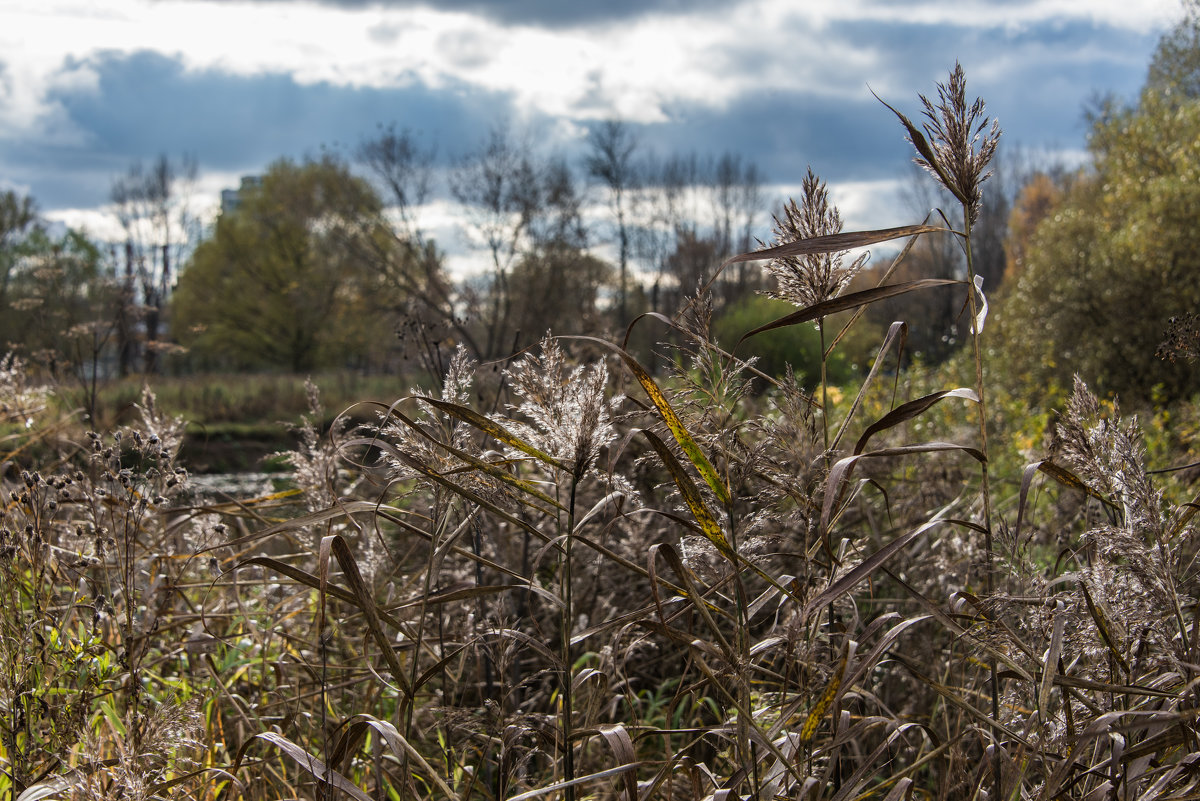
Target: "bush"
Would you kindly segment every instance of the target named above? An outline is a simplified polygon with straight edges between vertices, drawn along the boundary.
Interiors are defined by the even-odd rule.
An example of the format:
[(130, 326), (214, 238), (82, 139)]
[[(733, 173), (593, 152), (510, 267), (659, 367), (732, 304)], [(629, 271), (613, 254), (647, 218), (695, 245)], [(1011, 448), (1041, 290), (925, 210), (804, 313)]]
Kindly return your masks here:
[[(735, 352), (739, 357), (757, 357), (756, 368), (772, 376), (781, 378), (789, 367), (801, 378), (804, 386), (810, 390), (817, 386), (821, 375), (821, 346), (819, 333), (812, 324), (775, 329), (755, 336), (740, 345)], [(793, 306), (783, 301), (757, 295), (747, 295), (724, 308), (714, 324), (714, 338), (727, 349), (732, 349), (743, 335), (794, 310)], [(855, 372), (843, 351), (839, 350), (830, 355), (827, 366), (828, 380), (836, 385), (848, 381)], [(834, 333), (839, 329), (831, 326)]]

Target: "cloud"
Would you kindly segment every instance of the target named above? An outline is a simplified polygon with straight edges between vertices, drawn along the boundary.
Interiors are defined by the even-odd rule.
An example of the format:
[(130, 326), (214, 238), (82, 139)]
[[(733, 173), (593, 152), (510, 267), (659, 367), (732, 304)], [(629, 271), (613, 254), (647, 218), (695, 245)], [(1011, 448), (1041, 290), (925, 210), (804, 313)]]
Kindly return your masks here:
[[(562, 0), (317, 0), (321, 5), (344, 10), (401, 10), (421, 9), (477, 15), (507, 25), (529, 25), (554, 29), (584, 26), (623, 20), (628, 21), (651, 15), (677, 15), (711, 8), (728, 7), (728, 0), (598, 0), (594, 2), (569, 2)], [(286, 4), (293, 0), (257, 0), (265, 4), (275, 3)]]
[(325, 83), (302, 85), (286, 74), (232, 75), (216, 70), (188, 71), (179, 60), (148, 51), (130, 54), (108, 53), (65, 65), (68, 73), (85, 69), (95, 74), (94, 85), (62, 85), (50, 91), (46, 100), (61, 113), (58, 124), (72, 131), (72, 136), (14, 143), (0, 159), (0, 169), (31, 187), (46, 206), (104, 203), (112, 177), (124, 171), (133, 160), (149, 158), (160, 152), (194, 154), (204, 170), (257, 170), (281, 156), (300, 157), (326, 147), (354, 147), (380, 124), (395, 122), (438, 144), (444, 152), (460, 153), (473, 146), (497, 117), (509, 110), (508, 98), (468, 87), (435, 91), (415, 81), (393, 89), (341, 87)]
[[(21, 71), (9, 81), (22, 88), (0, 113), (0, 137), (18, 131), (20, 120), (53, 120), (58, 111), (47, 97), (53, 81), (66, 79), (61, 66), (66, 57), (84, 65), (101, 53), (149, 50), (180, 60), (187, 70), (248, 76), (288, 74), (297, 84), (392, 89), (418, 83), (432, 90), (458, 91), (465, 86), (510, 96), (517, 113), (559, 116), (578, 121), (616, 115), (637, 122), (664, 121), (673, 104), (705, 104), (719, 111), (749, 92), (771, 90), (855, 97), (868, 79), (877, 90), (893, 93), (929, 82), (956, 58), (1004, 51), (1014, 60), (1079, 58), (1079, 31), (1091, 30), (1105, 39), (1105, 49), (1085, 49), (1093, 60), (1139, 57), (1168, 20), (1159, 8), (1175, 1), (1031, 0), (1024, 2), (880, 2), (876, 0), (815, 0), (800, 5), (772, 0), (729, 2), (668, 0), (573, 3), (545, 0), (333, 1), (318, 4), (288, 0), (107, 0), (104, 15), (84, 0), (58, 0), (57, 13), (48, 13), (40, 0), (13, 0), (16, 6), (0, 13), (1, 29), (25, 31), (25, 37), (0, 37), (0, 50)], [(1044, 31), (1066, 30), (1066, 46), (1055, 53), (1035, 40)], [(1128, 8), (1137, 5), (1141, 13), (1132, 20)]]
[[(1055, 20), (1082, 19), (1144, 32), (1157, 30), (1179, 16), (1178, 0), (1141, 0), (1135, 3), (1124, 0), (960, 0), (954, 3), (941, 0), (810, 0), (803, 5), (804, 16), (819, 23), (871, 19), (888, 23), (913, 23), (925, 25), (955, 25), (987, 28), (1037, 25)], [(555, 30), (638, 22), (648, 17), (680, 19), (714, 11), (728, 17), (739, 6), (754, 5), (730, 0), (605, 0), (594, 2), (565, 2), (561, 0), (316, 0), (318, 5), (331, 9), (358, 12), (395, 12), (426, 10), (482, 17), (504, 25), (517, 25)], [(295, 0), (250, 0), (257, 5), (272, 6), (295, 5)], [(247, 0), (203, 0), (217, 4), (243, 3)], [(153, 0), (162, 3), (172, 0)]]
[(635, 127), (640, 144), (661, 156), (690, 153), (716, 155), (729, 150), (758, 165), (769, 183), (798, 184), (809, 166), (832, 181), (868, 180), (895, 173), (908, 157), (907, 145), (886, 109), (876, 103), (863, 88), (857, 101), (847, 101), (795, 92), (768, 91), (749, 93), (720, 111), (694, 103), (670, 109), (670, 123)]
[(1096, 89), (1131, 97), (1145, 76), (1145, 64), (1161, 30), (1179, 13), (1174, 0), (955, 0), (814, 0), (800, 4), (775, 0), (655, 0), (573, 3), (556, 0), (396, 0), (392, 2), (268, 0), (6, 0), (0, 14), (0, 172), (10, 184), (29, 187), (45, 208), (85, 208), (105, 201), (111, 180), (137, 158), (194, 152), (204, 172), (260, 171), (270, 160), (358, 142), (383, 122), (421, 130), (444, 160), (475, 147), (490, 124), (502, 119), (532, 130), (537, 141), (577, 159), (587, 126), (614, 115), (629, 120), (644, 144), (662, 154), (733, 152), (755, 162), (771, 182), (798, 183), (809, 163), (831, 182), (868, 187), (903, 173), (909, 155), (894, 118), (871, 97), (868, 87), (915, 118), (918, 92), (930, 93), (958, 58), (966, 67), (970, 92), (984, 96), (1010, 142), (1078, 150), (1082, 145), (1081, 103)]

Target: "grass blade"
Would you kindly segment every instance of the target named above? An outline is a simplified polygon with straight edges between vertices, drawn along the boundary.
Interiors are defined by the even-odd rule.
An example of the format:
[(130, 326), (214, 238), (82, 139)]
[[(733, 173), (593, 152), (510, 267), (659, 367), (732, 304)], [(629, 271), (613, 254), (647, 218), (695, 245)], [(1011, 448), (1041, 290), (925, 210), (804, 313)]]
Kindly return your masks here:
[(949, 451), (963, 451), (982, 463), (986, 462), (986, 458), (982, 452), (972, 447), (946, 442), (935, 441), (927, 443), (894, 447), (848, 456), (836, 462), (831, 469), (827, 481), (819, 528), (822, 537), (827, 538), (829, 527), (835, 506), (841, 496), (842, 488), (849, 479), (857, 462), (863, 459), (889, 457), (922, 453), (929, 453)]
[(503, 443), (556, 468), (569, 472), (569, 466), (531, 445), (496, 422), (465, 406), (429, 397), (419, 397), (420, 401), (427, 403), (448, 414), (479, 429), (498, 441)]
[(670, 473), (684, 501), (704, 536), (725, 556), (736, 563), (737, 559), (736, 554), (724, 534), (719, 524), (705, 504), (695, 484), (683, 469), (679, 462), (659, 437), (649, 430), (642, 431)]
[(345, 777), (328, 766), (323, 761), (283, 735), (273, 732), (261, 732), (254, 735), (240, 748), (233, 770), (235, 774), (247, 747), (255, 739), (260, 739), (273, 745), (290, 758), (302, 769), (314, 777), (319, 783), (333, 788), (349, 796), (357, 801), (373, 801), (370, 797)]
[(1044, 662), (1042, 679), (1038, 695), (1038, 710), (1043, 720), (1048, 722), (1048, 711), (1051, 691), (1056, 676), (1055, 672), (1062, 652), (1062, 648), (1065, 636), (1066, 616), (1065, 604), (1060, 599), (1056, 605), (1051, 641)]
[[(599, 727), (599, 731), (611, 750), (618, 767), (637, 764), (636, 753), (630, 736), (624, 726), (620, 724)], [(623, 774), (623, 784), (627, 801), (638, 801), (636, 773), (630, 769)]]
[(947, 173), (921, 130), (914, 125), (908, 117), (889, 104), (872, 91), (877, 100), (896, 115), (908, 133), (910, 142), (926, 162), (936, 171), (941, 183), (951, 191), (959, 202), (965, 204), (969, 203), (970, 199), (964, 197), (955, 189), (956, 183)]
[(891, 324), (866, 377), (861, 384), (858, 392), (845, 418), (841, 423), (830, 447), (831, 452), (837, 450), (850, 424), (875, 378), (883, 367), (885, 354), (895, 345), (897, 365), (899, 364), (907, 338), (907, 325), (901, 321), (896, 321)]
[[(485, 461), (451, 445), (443, 442), (430, 435), (425, 429), (402, 413), (393, 409), (390, 413), (419, 435), (439, 448), (492, 477), (563, 511), (567, 511), (560, 503), (539, 490), (530, 482), (520, 478), (502, 469), (502, 465), (511, 464), (509, 459), (496, 464)], [(346, 444), (378, 445), (379, 443), (360, 440), (355, 440)]]
[(1092, 596), (1085, 581), (1080, 580), (1078, 583), (1083, 593), (1086, 605), (1091, 616), (1096, 624), (1100, 636), (1110, 652), (1128, 677), (1131, 672), (1130, 667), (1118, 647), (1119, 634), (1114, 631), (1114, 627), (1110, 618)]
[(553, 793), (563, 789), (632, 771), (639, 767), (641, 763), (632, 763), (601, 771), (567, 781), (556, 783), (511, 797), (506, 801), (524, 801)]
[(421, 769), (422, 773), (430, 778), (444, 796), (449, 799), (458, 799), (457, 795), (421, 754), (396, 728), (392, 723), (367, 714), (359, 714), (347, 720), (348, 728), (335, 749), (335, 754), (343, 759), (349, 759), (351, 747), (360, 742), (367, 731), (375, 731), (388, 746), (395, 756), (403, 762), (406, 758), (411, 760)]
[(887, 241), (928, 233), (946, 232), (944, 228), (920, 224), (864, 231), (839, 233), (809, 238), (732, 256), (724, 262), (718, 272), (730, 265), (741, 262), (766, 260), (790, 256), (802, 256), (841, 252)]
[(1121, 512), (1120, 507), (1110, 499), (1094, 489), (1068, 469), (1048, 460), (1033, 463), (1037, 470), (1053, 478), (1064, 486), (1080, 491), (1101, 502), (1114, 511)]
[(908, 293), (916, 290), (938, 286), (963, 283), (962, 281), (950, 279), (921, 279), (913, 281), (873, 288), (837, 297), (799, 310), (747, 332), (738, 341), (733, 350), (748, 338), (767, 331), (814, 321), (835, 313)]
[(866, 579), (893, 556), (922, 534), (937, 525), (951, 521), (945, 520), (932, 520), (896, 538), (866, 558), (858, 565), (833, 582), (830, 586), (807, 602), (801, 614), (801, 619), (806, 620), (813, 611), (824, 607)]
[(920, 415), (940, 401), (949, 397), (963, 398), (978, 403), (980, 399), (974, 390), (966, 388), (957, 388), (933, 393), (903, 404), (897, 407), (868, 427), (858, 441), (854, 449), (855, 454), (861, 453), (870, 437), (874, 434), (905, 422)]
[(720, 477), (694, 439), (687, 431), (661, 389), (641, 364), (630, 353), (615, 345), (594, 337), (581, 336), (573, 338), (598, 344), (618, 354), (641, 385), (683, 451), (697, 471), (709, 486), (722, 504), (728, 506), (731, 502), (731, 494), (725, 483)]
[(800, 741), (805, 744), (811, 741), (822, 719), (832, 704), (842, 684), (842, 680), (845, 674), (849, 653), (848, 642), (843, 648), (842, 654), (838, 665), (825, 690), (807, 716), (800, 733)]

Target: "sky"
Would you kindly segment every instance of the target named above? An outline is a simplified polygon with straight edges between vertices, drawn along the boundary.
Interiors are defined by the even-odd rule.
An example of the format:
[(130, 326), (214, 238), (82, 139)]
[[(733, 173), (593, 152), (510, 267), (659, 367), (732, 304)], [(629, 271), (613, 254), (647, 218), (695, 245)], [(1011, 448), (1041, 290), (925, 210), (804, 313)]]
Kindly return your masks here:
[[(737, 154), (758, 166), (772, 196), (782, 200), (811, 167), (826, 180), (851, 227), (884, 227), (913, 221), (898, 192), (910, 175), (909, 152), (898, 123), (871, 92), (916, 119), (919, 93), (930, 94), (958, 60), (966, 71), (968, 93), (984, 97), (1011, 150), (1079, 161), (1085, 146), (1084, 104), (1103, 94), (1135, 98), (1158, 38), (1182, 15), (1176, 0), (422, 0), (0, 0), (0, 188), (31, 194), (46, 217), (102, 234), (113, 229), (107, 206), (111, 185), (137, 160), (190, 155), (198, 162), (197, 205), (211, 215), (220, 191), (281, 157), (302, 158), (327, 149), (347, 153), (385, 124), (410, 129), (447, 166), (480, 145), (490, 128), (501, 122), (524, 132), (547, 153), (580, 164), (589, 127), (616, 117), (629, 124), (643, 153)], [(454, 237), (443, 188), (436, 187), (426, 224), (446, 244)]]

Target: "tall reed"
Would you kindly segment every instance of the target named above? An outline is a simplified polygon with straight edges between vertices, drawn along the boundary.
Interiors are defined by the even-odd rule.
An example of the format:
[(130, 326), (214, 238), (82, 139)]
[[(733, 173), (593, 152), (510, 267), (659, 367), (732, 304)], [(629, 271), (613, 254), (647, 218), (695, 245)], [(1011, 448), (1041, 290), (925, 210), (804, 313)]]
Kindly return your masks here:
[[(10, 459), (0, 540), (0, 732), (6, 797), (160, 797), (176, 791), (202, 798), (498, 799), (569, 798), (681, 799), (1188, 798), (1200, 793), (1200, 740), (1196, 737), (1198, 498), (1176, 502), (1148, 467), (1140, 426), (1079, 382), (1052, 430), (1047, 452), (1021, 469), (990, 429), (1008, 409), (983, 360), (984, 299), (974, 273), (971, 232), (996, 138), (956, 67), (919, 128), (899, 115), (921, 161), (959, 201), (965, 274), (952, 279), (893, 280), (917, 237), (947, 235), (950, 222), (846, 233), (822, 183), (811, 173), (777, 225), (775, 242), (728, 263), (762, 262), (796, 310), (744, 335), (850, 317), (821, 347), (827, 359), (873, 302), (949, 286), (965, 295), (972, 321), (971, 386), (946, 386), (945, 372), (900, 368), (905, 323), (879, 331), (876, 359), (840, 402), (823, 375), (818, 400), (793, 375), (769, 376), (711, 335), (712, 298), (700, 292), (675, 319), (652, 313), (637, 321), (675, 339), (654, 363), (602, 338), (547, 338), (494, 374), (453, 353), (438, 387), (355, 408), (327, 433), (315, 390), (285, 482), (258, 498), (188, 500), (177, 448), (179, 425), (145, 400), (138, 426), (72, 442), (13, 363), (0, 370), (0, 398)], [(849, 292), (845, 253), (889, 240), (902, 244), (876, 286)], [(54, 471), (22, 463), (28, 445), (56, 453)]]

